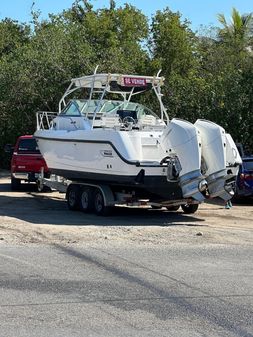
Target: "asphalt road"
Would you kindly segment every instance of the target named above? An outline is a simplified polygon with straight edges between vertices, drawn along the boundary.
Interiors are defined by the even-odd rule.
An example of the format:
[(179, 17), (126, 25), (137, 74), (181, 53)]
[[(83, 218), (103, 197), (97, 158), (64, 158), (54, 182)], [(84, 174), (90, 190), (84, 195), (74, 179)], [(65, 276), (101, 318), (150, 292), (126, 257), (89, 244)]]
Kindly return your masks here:
[(102, 245), (32, 245), (20, 246), (0, 244), (0, 268), (1, 272), (0, 287), (0, 315), (0, 337), (63, 336), (177, 336), (189, 337), (194, 336), (223, 337), (228, 336), (253, 337), (253, 276), (252, 263), (253, 249), (249, 246), (200, 245), (169, 244), (165, 247), (153, 247), (141, 245), (113, 246), (109, 242)]

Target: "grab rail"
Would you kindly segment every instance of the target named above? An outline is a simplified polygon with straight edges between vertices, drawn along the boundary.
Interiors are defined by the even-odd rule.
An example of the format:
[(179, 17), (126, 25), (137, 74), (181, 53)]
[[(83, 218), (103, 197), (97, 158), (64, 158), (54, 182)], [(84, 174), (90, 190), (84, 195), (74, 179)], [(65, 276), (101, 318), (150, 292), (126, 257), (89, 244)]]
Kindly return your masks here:
[(56, 112), (38, 111), (36, 114), (37, 130), (43, 130), (52, 128), (52, 123), (54, 119), (58, 114), (57, 112)]

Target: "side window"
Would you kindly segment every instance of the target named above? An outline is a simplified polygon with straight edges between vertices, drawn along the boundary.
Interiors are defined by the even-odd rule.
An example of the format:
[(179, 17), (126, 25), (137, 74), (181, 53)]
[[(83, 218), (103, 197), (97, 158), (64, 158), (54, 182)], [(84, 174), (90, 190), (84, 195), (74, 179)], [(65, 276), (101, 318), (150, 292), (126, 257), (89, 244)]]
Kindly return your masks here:
[(249, 171), (253, 171), (253, 160), (246, 160), (248, 161), (243, 161), (244, 170), (245, 169)]
[(22, 154), (29, 153), (40, 153), (37, 143), (35, 139), (31, 138), (32, 139), (21, 139), (18, 146), (18, 153), (24, 153)]

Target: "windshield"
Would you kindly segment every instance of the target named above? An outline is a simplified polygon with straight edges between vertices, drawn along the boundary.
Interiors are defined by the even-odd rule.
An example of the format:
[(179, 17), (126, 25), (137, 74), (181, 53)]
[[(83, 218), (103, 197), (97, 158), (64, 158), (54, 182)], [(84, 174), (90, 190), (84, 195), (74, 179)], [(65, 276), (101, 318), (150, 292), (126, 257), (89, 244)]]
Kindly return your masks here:
[(158, 117), (153, 111), (141, 104), (132, 102), (127, 102), (112, 100), (102, 100), (100, 106), (99, 106), (100, 102), (99, 100), (73, 100), (69, 102), (69, 103), (59, 115), (74, 116), (81, 116), (81, 115), (85, 116), (94, 113), (98, 109), (97, 113), (105, 115), (116, 114), (120, 115), (122, 111), (132, 111), (138, 120), (141, 116), (151, 115), (157, 118)]
[(75, 100), (71, 101), (70, 101), (60, 114), (61, 115), (76, 116), (80, 116), (81, 114), (82, 109), (86, 101), (84, 100)]
[(244, 169), (249, 171), (253, 171), (253, 159), (248, 159), (250, 160), (243, 160), (243, 165)]
[(31, 139), (21, 139), (18, 146), (18, 153), (40, 153), (36, 140), (33, 138), (29, 138)]

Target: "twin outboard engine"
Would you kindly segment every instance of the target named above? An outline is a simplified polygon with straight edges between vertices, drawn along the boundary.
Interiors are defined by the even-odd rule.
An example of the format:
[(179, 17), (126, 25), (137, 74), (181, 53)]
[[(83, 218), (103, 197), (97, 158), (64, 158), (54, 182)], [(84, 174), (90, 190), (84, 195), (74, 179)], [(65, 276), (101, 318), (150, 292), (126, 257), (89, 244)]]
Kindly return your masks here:
[(211, 198), (219, 197), (226, 201), (232, 197), (235, 182), (241, 160), (238, 150), (231, 136), (225, 133), (224, 129), (215, 123), (205, 120), (197, 120), (194, 125), (190, 122), (179, 119), (172, 119), (164, 131), (161, 138), (161, 147), (172, 157), (176, 155), (180, 163), (181, 167), (178, 177), (182, 192), (184, 198), (192, 198), (200, 202), (204, 200), (207, 196)]
[(236, 146), (231, 136), (227, 134), (221, 126), (209, 121), (199, 119), (194, 124), (200, 133), (202, 141), (202, 159), (205, 166), (205, 172), (208, 188), (210, 198), (219, 197), (226, 201), (230, 199), (234, 194), (233, 190), (241, 159)]

